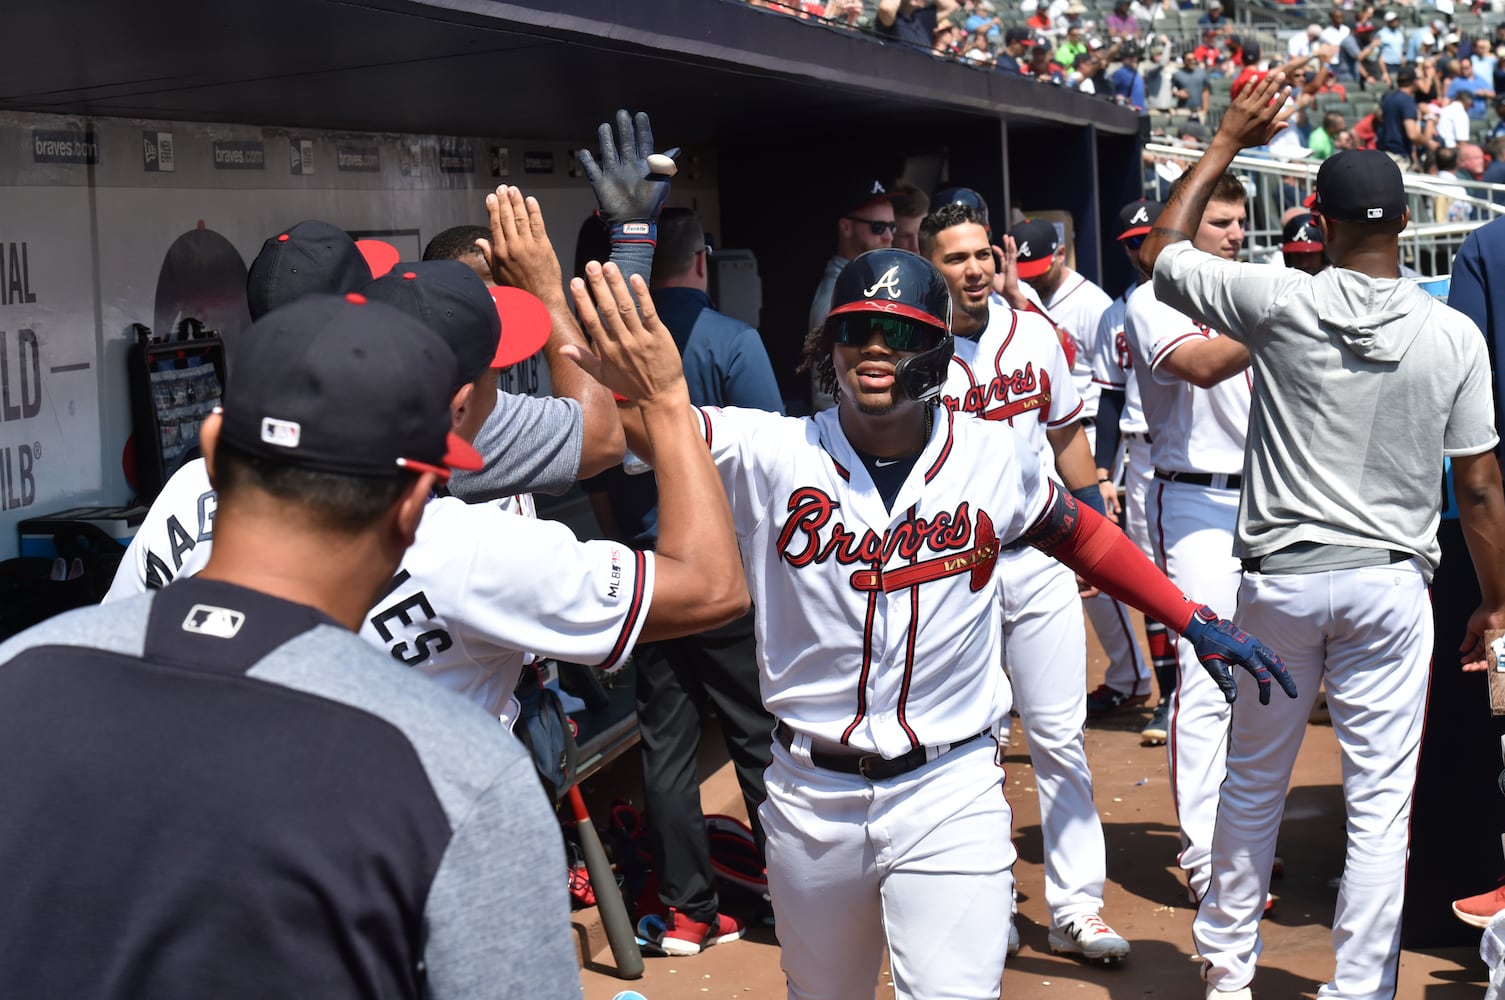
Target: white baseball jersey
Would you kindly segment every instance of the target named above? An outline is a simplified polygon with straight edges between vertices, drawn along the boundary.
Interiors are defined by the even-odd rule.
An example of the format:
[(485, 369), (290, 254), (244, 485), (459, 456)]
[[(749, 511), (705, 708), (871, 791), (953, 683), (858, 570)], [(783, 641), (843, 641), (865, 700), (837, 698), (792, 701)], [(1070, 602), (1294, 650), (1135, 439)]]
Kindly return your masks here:
[(1101, 389), (1124, 391), (1125, 396), (1119, 424), (1122, 434), (1146, 433), (1148, 429), (1141, 402), (1138, 384), (1133, 368), (1133, 352), (1125, 331), (1128, 292), (1112, 302), (1100, 319), (1092, 354), (1093, 381)]
[(1099, 320), (1112, 301), (1101, 288), (1077, 272), (1067, 269), (1058, 287), (1043, 307), (1053, 321), (1061, 326), (1072, 337), (1075, 348), (1072, 375), (1078, 394), (1084, 402), (1081, 419), (1095, 419), (1100, 391), (1093, 381), (1092, 356)]
[(1202, 389), (1161, 370), (1160, 366), (1175, 349), (1192, 340), (1216, 337), (1220, 335), (1157, 299), (1152, 283), (1142, 284), (1129, 295), (1124, 326), (1132, 349), (1145, 417), (1152, 437), (1151, 452), (1155, 468), (1162, 471), (1238, 474), (1243, 470), (1246, 437), (1252, 392), (1252, 376), (1248, 370), (1226, 379), (1209, 389)]
[[(607, 541), (580, 542), (565, 526), (504, 511), (498, 504), (469, 504), (444, 496), (428, 501), (415, 538), (388, 590), (377, 603), (360, 630), (363, 637), (510, 723), (512, 696), (529, 653), (610, 668), (620, 665), (635, 643), (651, 603), (654, 555)], [(105, 600), (118, 599), (202, 570), (212, 549), (214, 494), (202, 460), (185, 465), (167, 484), (135, 537)]]
[(914, 747), (959, 742), (1006, 719), (1012, 700), (999, 655), (1003, 624), (995, 566), (998, 548), (1019, 536), (1045, 511), (1054, 491), (1035, 457), (1016, 454), (1015, 433), (937, 409), (930, 438), (888, 511), (864, 464), (841, 431), (837, 410), (797, 419), (743, 408), (701, 408), (703, 430), (727, 492), (757, 619), (757, 642), (762, 698), (769, 711), (800, 733), (893, 759)]
[(989, 420), (1004, 420), (1024, 435), (1035, 454), (1048, 457), (1053, 467), (1053, 452), (1045, 435), (1046, 429), (1060, 427), (1082, 417), (1083, 404), (1075, 388), (1070, 366), (1054, 329), (1042, 316), (990, 302), (988, 325), (977, 340), (955, 337), (956, 350), (940, 397), (946, 408), (974, 414)]

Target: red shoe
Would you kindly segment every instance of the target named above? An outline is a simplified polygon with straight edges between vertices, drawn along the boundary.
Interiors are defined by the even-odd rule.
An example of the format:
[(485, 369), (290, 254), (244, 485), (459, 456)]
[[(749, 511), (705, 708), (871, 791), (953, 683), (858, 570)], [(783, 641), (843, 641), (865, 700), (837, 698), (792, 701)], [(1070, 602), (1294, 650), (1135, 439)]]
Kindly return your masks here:
[(1453, 902), (1452, 907), (1453, 911), (1458, 918), (1468, 925), (1479, 928), (1486, 928), (1493, 917), (1505, 907), (1505, 879), (1501, 885), (1493, 890)]
[(743, 936), (744, 926), (740, 921), (726, 914), (718, 914), (715, 923), (696, 922), (670, 907), (667, 925), (661, 946), (667, 954), (681, 956), (695, 955), (716, 944), (738, 940)]

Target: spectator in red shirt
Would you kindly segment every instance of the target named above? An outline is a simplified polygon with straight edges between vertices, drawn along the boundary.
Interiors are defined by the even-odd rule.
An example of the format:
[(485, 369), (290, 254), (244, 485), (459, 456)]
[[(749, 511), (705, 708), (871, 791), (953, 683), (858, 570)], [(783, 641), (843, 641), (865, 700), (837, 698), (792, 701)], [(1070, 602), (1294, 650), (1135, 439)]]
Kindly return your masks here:
[(1370, 114), (1366, 115), (1358, 120), (1351, 129), (1352, 138), (1355, 146), (1362, 149), (1376, 149), (1377, 131), (1382, 120), (1380, 108), (1377, 104)]

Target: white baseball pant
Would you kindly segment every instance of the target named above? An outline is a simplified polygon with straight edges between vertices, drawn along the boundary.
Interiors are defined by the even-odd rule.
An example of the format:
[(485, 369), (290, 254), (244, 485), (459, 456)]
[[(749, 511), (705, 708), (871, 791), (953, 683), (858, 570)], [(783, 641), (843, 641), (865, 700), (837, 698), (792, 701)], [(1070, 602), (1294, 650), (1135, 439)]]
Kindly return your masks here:
[[(1191, 644), (1177, 636), (1174, 642), (1178, 665), (1178, 682), (1167, 743), (1173, 795), (1181, 831), (1182, 849), (1177, 863), (1186, 871), (1191, 892), (1198, 901), (1205, 894), (1210, 877), (1211, 844), (1221, 782), (1225, 774), (1225, 756), (1230, 710), (1219, 688), (1200, 663)], [(1234, 617), (1239, 583), (1242, 575), (1241, 563), (1231, 555), (1239, 498), (1238, 491), (1156, 480), (1150, 492), (1149, 514), (1157, 562), (1175, 584), (1194, 601), (1209, 605), (1221, 616)]]
[(1258, 930), (1290, 778), (1316, 692), (1323, 685), (1341, 751), (1348, 834), (1346, 856), (1332, 932), (1337, 962), (1333, 979), (1318, 990), (1318, 997), (1358, 1000), (1389, 1000), (1395, 995), (1410, 811), (1429, 680), (1433, 630), (1426, 584), (1414, 560), (1390, 565), (1304, 574), (1247, 574), (1240, 589), (1239, 625), (1271, 643), (1295, 681), (1300, 696), (1290, 700), (1277, 691), (1268, 706), (1259, 705), (1254, 680), (1239, 672), (1239, 696), (1233, 711), (1225, 782), (1213, 840), (1213, 878), (1192, 927), (1198, 951), (1209, 964), (1206, 980), (1219, 989), (1234, 990), (1251, 983), (1261, 946)]
[(1037, 549), (1026, 547), (1000, 554), (998, 571), (1004, 575), (1004, 661), (1010, 676), (1015, 705), (1029, 745), (1040, 806), (1045, 868), (1045, 898), (1053, 923), (1058, 926), (1075, 915), (1100, 912), (1106, 872), (1105, 842), (1101, 822), (1093, 801), (1091, 773), (1085, 751), (1083, 728), (1086, 715), (1086, 665), (1085, 624), (1074, 572)]
[(1143, 434), (1126, 435), (1128, 458), (1125, 481), (1124, 518), (1123, 531), (1149, 558), (1156, 558), (1152, 541), (1147, 509), (1149, 493), (1155, 484), (1150, 444)]
[(767, 836), (768, 880), (790, 1000), (873, 1000), (886, 943), (889, 951), (896, 998), (904, 1000), (998, 1000), (1013, 896), (1011, 812), (1003, 792), (1004, 774), (996, 741), (983, 737), (902, 776), (881, 782), (814, 767), (808, 760), (808, 740), (800, 736), (788, 751), (775, 740), (772, 763), (765, 773), (768, 796), (758, 811)]

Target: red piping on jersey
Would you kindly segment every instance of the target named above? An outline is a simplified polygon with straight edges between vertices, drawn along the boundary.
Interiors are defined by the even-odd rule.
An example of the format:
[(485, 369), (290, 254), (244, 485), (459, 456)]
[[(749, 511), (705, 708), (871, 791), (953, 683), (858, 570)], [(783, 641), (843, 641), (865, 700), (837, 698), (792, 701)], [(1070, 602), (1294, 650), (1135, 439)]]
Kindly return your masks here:
[(1064, 425), (1075, 419), (1085, 405), (1084, 402), (1079, 402), (1078, 406), (1069, 414), (1056, 420), (1047, 421), (1047, 426), (1052, 427), (1056, 427)]
[[(1175, 697), (1168, 738), (1169, 746), (1170, 780), (1172, 788), (1173, 806), (1179, 823), (1180, 812), (1177, 758), (1174, 749), (1176, 745), (1176, 735), (1179, 719), (1180, 698)], [(1156, 504), (1155, 545), (1158, 563), (1163, 572), (1167, 569), (1163, 516), (1163, 483), (1156, 483)], [(1178, 684), (1178, 692), (1184, 682), (1178, 648), (1179, 634), (1167, 628), (1167, 636), (1170, 654), (1176, 658)], [(1178, 865), (1183, 861), (1186, 848), (1185, 846), (1177, 855)]]
[[(920, 587), (916, 586), (911, 589), (911, 618), (906, 639), (905, 664), (904, 674), (899, 697), (897, 712), (897, 719), (910, 741), (911, 750), (921, 745), (916, 735), (907, 722), (905, 713), (907, 698), (910, 688), (914, 663), (919, 615), (919, 599)], [(909, 511), (909, 519), (913, 522), (917, 511), (913, 505)], [(911, 557), (911, 564), (915, 563), (915, 557)]]
[(838, 475), (845, 481), (850, 482), (850, 472), (843, 466), (832, 456), (828, 455)]
[(633, 592), (629, 608), (618, 638), (611, 651), (605, 659), (596, 665), (596, 669), (607, 669), (615, 665), (626, 653), (639, 616), (643, 612), (644, 601), (646, 557), (644, 552), (634, 550), (635, 568)]
[(1044, 306), (1047, 310), (1055, 307), (1062, 303), (1072, 294), (1083, 287), (1088, 279), (1078, 273), (1074, 275), (1079, 279), (1077, 284), (1060, 296)]
[(1199, 330), (1184, 334), (1165, 344), (1159, 352), (1150, 361), (1152, 369), (1158, 368), (1160, 362), (1177, 346), (1188, 339), (1195, 338), (1207, 339), (1207, 334)]
[[(879, 592), (875, 591), (869, 594), (863, 633), (863, 658), (857, 693), (857, 713), (839, 739), (842, 744), (847, 744), (852, 733), (865, 716), (866, 699), (865, 690), (872, 657), (872, 629)], [(881, 572), (881, 564), (875, 564), (877, 569)]]
[(947, 440), (935, 461), (925, 474), (924, 480), (928, 485), (937, 474), (950, 454), (954, 439), (954, 412), (948, 407), (940, 407), (947, 417)]

